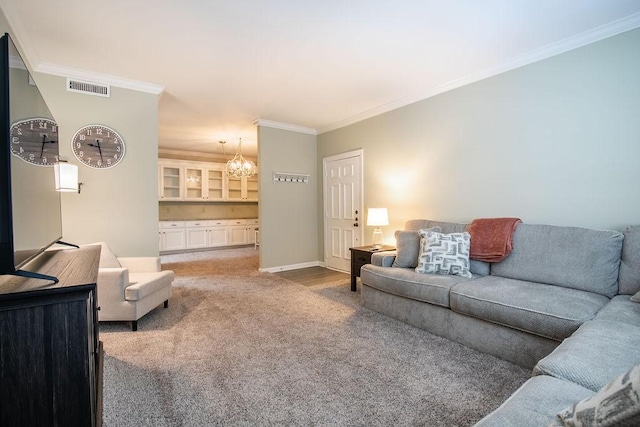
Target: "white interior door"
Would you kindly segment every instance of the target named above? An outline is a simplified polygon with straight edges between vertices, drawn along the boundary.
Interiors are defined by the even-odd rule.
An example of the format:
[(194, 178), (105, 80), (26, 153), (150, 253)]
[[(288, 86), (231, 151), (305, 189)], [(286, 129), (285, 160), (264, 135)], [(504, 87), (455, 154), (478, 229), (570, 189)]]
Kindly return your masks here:
[(325, 264), (327, 268), (350, 272), (350, 247), (361, 246), (362, 238), (362, 228), (364, 217), (362, 213), (362, 149), (340, 155), (328, 157), (323, 160), (324, 176), (324, 216), (325, 230), (324, 234), (325, 256)]

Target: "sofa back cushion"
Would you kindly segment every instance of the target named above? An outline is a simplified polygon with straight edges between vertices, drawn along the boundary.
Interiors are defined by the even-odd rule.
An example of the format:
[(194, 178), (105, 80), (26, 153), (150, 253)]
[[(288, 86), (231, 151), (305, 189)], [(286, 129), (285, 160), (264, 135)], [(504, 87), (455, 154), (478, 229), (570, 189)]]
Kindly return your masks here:
[(640, 225), (628, 227), (623, 233), (624, 239), (622, 249), (622, 254), (619, 275), (619, 294), (631, 295), (640, 291)]
[(100, 254), (99, 268), (121, 268), (121, 265), (115, 255), (112, 251), (109, 245), (105, 242), (99, 242), (95, 243), (102, 246)]
[(560, 286), (593, 292), (612, 298), (618, 291), (618, 277), (623, 237), (622, 233), (614, 231), (544, 225), (520, 224), (515, 231), (513, 238), (513, 251), (505, 260), (491, 265), (491, 274), (503, 277)]
[[(410, 220), (405, 223), (405, 230), (411, 230), (416, 232), (421, 229), (425, 229), (439, 227), (441, 231), (440, 232), (445, 234), (456, 233), (461, 233), (467, 231), (468, 224), (436, 221), (421, 219), (417, 219), (413, 220)], [(484, 276), (489, 275), (490, 271), (490, 266), (487, 262), (472, 260), (471, 258), (470, 263), (470, 272), (474, 274)], [(417, 265), (417, 253), (416, 255), (416, 267)]]
[[(418, 265), (418, 260), (421, 244), (421, 238), (418, 231), (412, 230), (395, 230), (396, 246), (396, 256), (392, 266), (402, 268), (410, 268), (415, 269)], [(442, 230), (438, 226), (427, 229), (429, 230), (439, 232)]]

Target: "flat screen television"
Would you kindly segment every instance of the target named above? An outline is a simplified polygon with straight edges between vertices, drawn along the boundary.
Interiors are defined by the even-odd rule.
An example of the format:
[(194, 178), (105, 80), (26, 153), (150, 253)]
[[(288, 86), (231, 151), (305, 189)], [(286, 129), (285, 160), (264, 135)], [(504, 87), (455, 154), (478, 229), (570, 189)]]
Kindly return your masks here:
[(5, 34), (0, 39), (0, 142), (0, 273), (57, 280), (57, 279), (22, 269), (26, 264), (62, 238), (61, 196), (55, 189), (54, 165), (58, 160), (58, 150), (57, 125), (37, 87), (31, 78), (26, 66), (9, 35)]

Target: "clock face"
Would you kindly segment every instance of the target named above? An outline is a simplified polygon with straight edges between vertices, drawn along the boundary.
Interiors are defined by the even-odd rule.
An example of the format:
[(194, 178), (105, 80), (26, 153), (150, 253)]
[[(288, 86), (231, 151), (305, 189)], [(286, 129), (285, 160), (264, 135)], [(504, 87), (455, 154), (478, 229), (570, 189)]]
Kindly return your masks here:
[(13, 124), (10, 129), (10, 137), (11, 153), (16, 156), (29, 163), (41, 166), (52, 166), (58, 162), (59, 158), (58, 127), (55, 121), (47, 118), (31, 118), (18, 121)]
[(117, 132), (110, 128), (102, 125), (88, 125), (78, 130), (74, 135), (72, 139), (72, 149), (74, 154), (79, 161), (88, 166), (99, 169), (103, 169), (112, 167), (119, 163), (123, 158), (125, 153), (125, 144), (123, 139)]

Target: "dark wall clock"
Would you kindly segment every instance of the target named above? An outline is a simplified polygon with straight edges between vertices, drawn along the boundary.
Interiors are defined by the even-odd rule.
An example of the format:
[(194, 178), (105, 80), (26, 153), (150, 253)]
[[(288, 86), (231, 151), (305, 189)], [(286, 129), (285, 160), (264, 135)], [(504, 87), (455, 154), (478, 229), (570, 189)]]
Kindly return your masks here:
[(116, 165), (124, 158), (125, 152), (125, 143), (123, 138), (114, 130), (106, 126), (100, 125), (89, 125), (83, 127), (76, 132), (72, 139), (72, 149), (75, 156), (82, 163), (90, 167), (100, 169), (110, 168)]
[(14, 122), (10, 129), (11, 153), (16, 156), (29, 163), (42, 166), (52, 166), (58, 162), (59, 157), (58, 128), (57, 124), (54, 120), (46, 118), (30, 118)]

